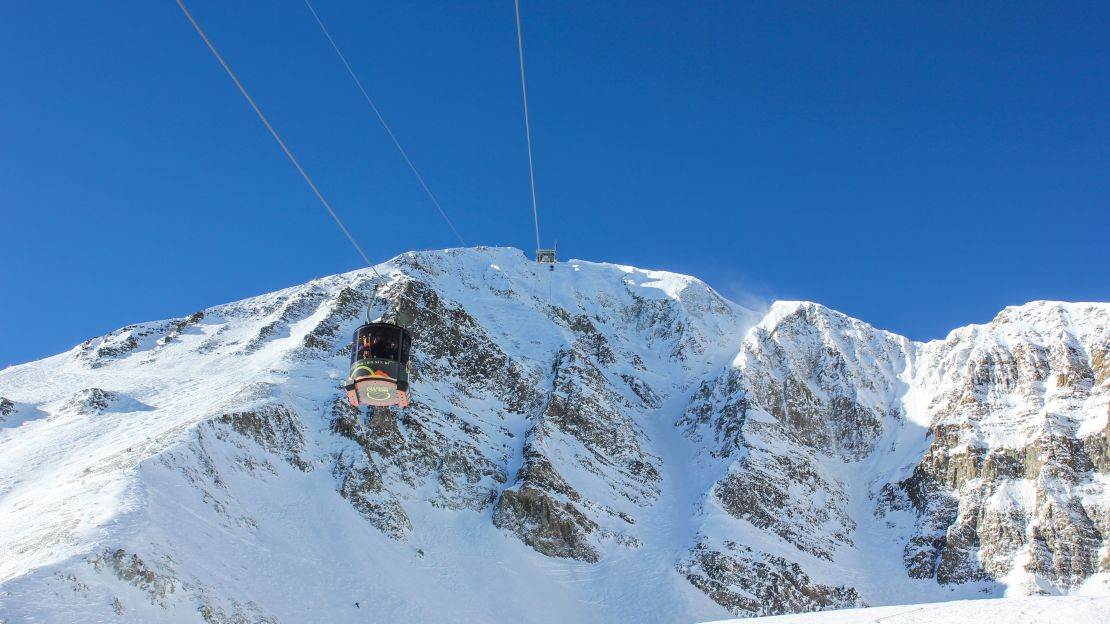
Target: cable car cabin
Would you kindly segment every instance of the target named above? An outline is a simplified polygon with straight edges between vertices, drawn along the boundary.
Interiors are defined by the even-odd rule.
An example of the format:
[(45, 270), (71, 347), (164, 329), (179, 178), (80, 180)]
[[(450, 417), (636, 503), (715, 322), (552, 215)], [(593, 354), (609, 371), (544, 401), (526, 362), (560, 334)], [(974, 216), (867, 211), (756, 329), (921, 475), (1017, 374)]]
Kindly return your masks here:
[(350, 373), (345, 387), (350, 405), (357, 407), (361, 405), (375, 406), (408, 405), (408, 364), (412, 340), (411, 335), (404, 327), (390, 323), (378, 322), (364, 324), (355, 331), (352, 348)]

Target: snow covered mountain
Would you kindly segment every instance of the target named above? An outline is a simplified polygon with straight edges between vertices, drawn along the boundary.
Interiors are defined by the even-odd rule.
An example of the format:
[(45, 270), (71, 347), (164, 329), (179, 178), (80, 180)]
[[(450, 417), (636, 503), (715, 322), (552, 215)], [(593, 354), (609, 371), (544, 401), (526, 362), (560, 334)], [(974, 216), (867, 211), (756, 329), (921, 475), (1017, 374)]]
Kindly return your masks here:
[[(918, 344), (812, 303), (778, 302), (768, 310), (742, 309), (692, 277), (574, 260), (549, 271), (513, 249), (478, 248), (404, 254), (379, 266), (384, 285), (368, 270), (356, 271), (169, 320), (126, 327), (53, 357), (0, 371), (0, 621), (131, 621), (232, 622), (377, 621), (672, 622), (862, 606), (1071, 591), (1110, 579), (1110, 446), (1110, 304), (1033, 303), (1005, 310), (989, 324), (958, 329), (943, 340)], [(377, 315), (412, 314), (414, 320), (413, 405), (359, 414), (342, 398), (350, 336), (369, 304)]]

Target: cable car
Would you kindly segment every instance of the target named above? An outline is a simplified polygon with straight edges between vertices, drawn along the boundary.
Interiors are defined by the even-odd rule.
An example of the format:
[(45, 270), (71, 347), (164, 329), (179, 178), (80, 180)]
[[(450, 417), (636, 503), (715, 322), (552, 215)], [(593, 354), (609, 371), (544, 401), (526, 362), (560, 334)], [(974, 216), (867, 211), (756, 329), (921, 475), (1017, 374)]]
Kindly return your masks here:
[(367, 322), (356, 330), (353, 338), (350, 373), (345, 386), (349, 403), (356, 408), (362, 405), (375, 406), (408, 405), (408, 367), (412, 338), (410, 332), (400, 325), (384, 322)]

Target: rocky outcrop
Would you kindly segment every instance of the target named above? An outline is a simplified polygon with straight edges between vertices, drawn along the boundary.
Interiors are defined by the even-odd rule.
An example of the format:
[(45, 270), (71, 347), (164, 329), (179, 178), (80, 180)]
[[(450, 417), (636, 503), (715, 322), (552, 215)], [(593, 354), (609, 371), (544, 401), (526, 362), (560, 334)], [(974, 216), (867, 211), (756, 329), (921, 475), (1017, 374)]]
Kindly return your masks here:
[[(1074, 587), (1095, 573), (1110, 569), (1102, 559), (1108, 512), (1093, 494), (1103, 489), (1094, 475), (1105, 470), (1108, 420), (1101, 408), (1110, 390), (1099, 378), (1109, 331), (1105, 310), (1093, 309), (1096, 322), (1075, 326), (1072, 316), (1081, 304), (1031, 304), (1024, 310), (1009, 308), (988, 325), (957, 331), (945, 341), (928, 345), (921, 356), (928, 371), (922, 384), (934, 391), (928, 409), (932, 422), (929, 446), (909, 477), (887, 487), (878, 509), (879, 515), (903, 506), (914, 509), (918, 528), (906, 544), (905, 561), (910, 577), (935, 579), (941, 584), (958, 584), (1007, 576), (1020, 559), (1029, 578), (1027, 590), (1040, 591), (1041, 584), (1062, 589)], [(1102, 420), (1097, 432), (1077, 437), (1076, 430)]]
[(254, 354), (271, 340), (289, 334), (291, 325), (305, 319), (316, 312), (318, 308), (326, 302), (328, 295), (321, 289), (312, 288), (300, 291), (288, 297), (284, 298), (275, 314), (270, 314), (273, 318), (260, 328), (241, 350), (244, 355)]
[(401, 539), (412, 531), (412, 524), (398, 498), (384, 487), (384, 481), (381, 474), (375, 466), (353, 461), (345, 464), (339, 463), (334, 472), (339, 484), (338, 491), (363, 517), (379, 530), (395, 539)]
[(832, 586), (815, 583), (797, 563), (728, 541), (720, 551), (703, 541), (691, 549), (689, 558), (677, 565), (677, 569), (692, 584), (735, 615), (748, 617), (868, 606), (856, 590), (845, 586)]
[[(104, 548), (86, 560), (96, 573), (111, 575), (123, 583), (139, 590), (149, 604), (168, 610), (177, 607), (183, 610), (194, 610), (206, 624), (278, 624), (279, 620), (266, 612), (257, 604), (252, 601), (242, 602), (236, 599), (217, 596), (219, 591), (195, 580), (179, 578), (171, 558), (165, 556), (153, 563), (146, 561), (141, 557), (122, 548)], [(118, 595), (112, 597), (111, 608), (117, 619), (129, 613), (128, 602), (133, 594), (128, 593), (125, 599)], [(69, 574), (60, 579), (78, 591), (89, 593), (89, 586), (75, 575)], [(147, 611), (137, 610), (141, 614)]]
[(849, 503), (843, 484), (821, 474), (820, 465), (803, 451), (796, 453), (771, 453), (761, 449), (751, 449), (749, 453), (733, 465), (730, 474), (717, 482), (712, 491), (714, 497), (731, 516), (749, 522), (759, 529), (773, 533), (803, 552), (829, 561), (833, 560), (838, 547), (853, 545), (850, 536), (856, 525), (845, 509)]
[(303, 350), (296, 354), (300, 357), (324, 356), (334, 353), (341, 344), (347, 342), (342, 334), (343, 329), (362, 316), (370, 298), (362, 289), (368, 288), (371, 284), (358, 284), (343, 287), (328, 304), (328, 312), (302, 339)]
[(517, 490), (506, 490), (502, 495), (494, 512), (493, 521), (495, 526), (512, 531), (525, 543), (545, 555), (594, 562), (600, 560), (600, 554), (590, 542), (589, 538), (599, 527), (569, 501), (561, 501), (539, 489), (526, 485)]
[[(280, 404), (262, 406), (255, 409), (224, 414), (210, 421), (212, 425), (217, 425), (217, 436), (226, 439), (222, 434), (225, 429), (221, 425), (252, 441), (265, 450), (281, 457), (299, 469), (307, 471), (311, 466), (299, 456), (305, 445), (303, 428), (299, 417), (293, 409)], [(243, 456), (243, 462), (249, 462), (252, 455), (248, 454)]]
[(106, 548), (87, 561), (96, 572), (111, 572), (120, 579), (144, 592), (152, 604), (168, 607), (172, 595), (177, 591), (179, 582), (172, 568), (168, 567), (167, 562), (161, 562), (155, 567), (150, 566), (137, 554), (128, 552), (121, 548), (114, 549)]
[(897, 377), (906, 366), (911, 346), (905, 339), (877, 330), (861, 322), (815, 304), (796, 304), (779, 302), (770, 314), (777, 319), (754, 327), (745, 338), (734, 366), (714, 381), (702, 384), (679, 423), (691, 438), (699, 439), (708, 434), (717, 446), (715, 454), (723, 458), (746, 446), (743, 437), (749, 416), (755, 411), (769, 415), (783, 436), (804, 447), (848, 461), (859, 460), (872, 452), (885, 427), (901, 418), (900, 398), (905, 386)]
[[(991, 325), (960, 330), (946, 340), (919, 346), (812, 304), (780, 304), (745, 339), (733, 367), (712, 382), (702, 383), (678, 424), (690, 438), (706, 444), (711, 456), (731, 460), (727, 474), (712, 487), (713, 499), (729, 514), (775, 535), (802, 553), (832, 561), (840, 548), (851, 547), (858, 521), (848, 513), (850, 493), (831, 472), (851, 471), (850, 463), (897, 450), (899, 431), (916, 426), (907, 421), (906, 406), (927, 411), (913, 413), (915, 422), (929, 421), (927, 445), (903, 478), (871, 487), (876, 517), (894, 528), (896, 513), (907, 512), (916, 526), (904, 543), (903, 560), (908, 577), (934, 579), (942, 585), (989, 582), (1009, 576), (1019, 564), (1028, 576), (1028, 592), (1043, 586), (1068, 589), (1108, 567), (1101, 561), (1109, 519), (1100, 498), (1103, 486), (1094, 476), (1107, 468), (1106, 363), (1107, 324), (1084, 317), (1084, 324), (1074, 323), (1075, 306), (1040, 304), (1004, 311)], [(1107, 310), (1095, 307), (1081, 313), (1106, 320)], [(1096, 432), (1078, 436), (1077, 430), (1101, 419)], [(877, 446), (886, 436), (893, 441), (890, 449)], [(903, 402), (912, 391), (915, 403)]]
[[(561, 464), (573, 471), (584, 470), (606, 484), (612, 497), (623, 498), (635, 507), (649, 506), (659, 496), (659, 458), (645, 452), (642, 443), (645, 435), (624, 410), (633, 410), (632, 405), (614, 389), (591, 358), (570, 347), (556, 353), (551, 370), (551, 390), (535, 424), (529, 432), (523, 454), (524, 460), (513, 488), (502, 493), (494, 512), (494, 525), (513, 532), (524, 542), (544, 554), (593, 562), (600, 559), (599, 541), (605, 537), (614, 537), (619, 544), (633, 545), (637, 542), (619, 528), (601, 529), (601, 525), (617, 517), (625, 525), (636, 522), (631, 513), (617, 511), (605, 500), (588, 499), (582, 496), (556, 466)], [(572, 448), (571, 458), (552, 457), (548, 448)]]
[(172, 320), (131, 325), (97, 338), (90, 339), (78, 346), (75, 356), (76, 360), (88, 367), (94, 369), (110, 365), (115, 362), (129, 357), (139, 352), (150, 351), (175, 341), (192, 326), (201, 322), (205, 315), (204, 311), (198, 311), (186, 317)]
[[(770, 327), (758, 325), (745, 340), (741, 353), (748, 403), (771, 415), (785, 434), (800, 445), (850, 461), (861, 459), (872, 452), (886, 425), (900, 417), (900, 385), (897, 375), (905, 366), (909, 344), (905, 340), (815, 304), (800, 304)], [(791, 305), (781, 303), (775, 305), (788, 311)]]
[(88, 388), (77, 393), (69, 399), (62, 409), (68, 411), (72, 411), (86, 415), (100, 414), (108, 410), (111, 405), (119, 401), (123, 397), (120, 393), (103, 390), (99, 388)]
[(87, 388), (76, 393), (62, 406), (60, 410), (87, 416), (103, 414), (124, 398), (121, 393), (95, 388)]
[(532, 434), (532, 447), (550, 437), (570, 436), (586, 452), (574, 454), (576, 462), (590, 472), (606, 478), (616, 495), (625, 497), (638, 505), (649, 505), (659, 494), (659, 459), (645, 451), (643, 431), (628, 414), (634, 409), (625, 398), (614, 389), (593, 362), (580, 352), (570, 350), (557, 353), (552, 366), (552, 389)]
[[(1020, 552), (1028, 555), (1025, 570), (1059, 587), (1072, 587), (1105, 568), (1099, 561), (1106, 524), (1106, 509), (1086, 502), (1083, 492), (1094, 467), (1081, 442), (1065, 437), (1045, 436), (1020, 449), (978, 449), (953, 453), (940, 433), (911, 477), (897, 484), (897, 494), (887, 487), (891, 497), (880, 504), (879, 513), (910, 506), (919, 516), (917, 532), (905, 546), (905, 563), (911, 578), (934, 578), (943, 585), (1003, 577), (1010, 573)], [(901, 495), (907, 504), (894, 500)]]
[[(907, 341), (815, 304), (778, 303), (765, 321), (748, 332), (731, 367), (713, 381), (701, 383), (677, 426), (728, 468), (711, 489), (712, 500), (729, 515), (782, 540), (782, 546), (773, 553), (763, 553), (755, 560), (715, 551), (700, 543), (690, 556), (703, 564), (690, 581), (735, 613), (763, 614), (781, 611), (759, 611), (749, 589), (739, 593), (725, 590), (739, 576), (766, 574), (769, 564), (780, 570), (776, 587), (785, 587), (806, 575), (802, 562), (812, 559), (835, 561), (840, 551), (853, 547), (857, 522), (851, 515), (849, 489), (832, 468), (862, 459), (875, 452), (882, 435), (903, 423), (900, 399), (905, 385), (897, 376), (906, 366), (913, 347)], [(860, 597), (846, 588), (799, 589), (802, 595), (823, 596), (810, 602), (789, 597), (774, 598), (800, 610), (849, 605)], [(807, 588), (809, 580), (796, 581)]]
[(4, 397), (0, 397), (0, 423), (5, 422), (6, 418), (11, 415), (16, 411), (16, 404), (12, 401)]

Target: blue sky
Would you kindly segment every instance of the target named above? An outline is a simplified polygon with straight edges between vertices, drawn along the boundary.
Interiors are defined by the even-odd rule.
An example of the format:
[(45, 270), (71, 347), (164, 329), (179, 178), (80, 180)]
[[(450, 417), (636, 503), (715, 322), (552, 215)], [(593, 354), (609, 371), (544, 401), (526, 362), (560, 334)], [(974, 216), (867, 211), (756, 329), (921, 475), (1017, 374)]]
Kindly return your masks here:
[[(1107, 254), (1110, 215), (1110, 3), (948, 2), (521, 2), (543, 239), (558, 239), (563, 256), (693, 273), (736, 300), (812, 299), (914, 339), (934, 339), (963, 324), (988, 321), (1002, 307), (1037, 299), (1110, 300)], [(0, 6), (0, 267), (0, 366), (38, 359), (128, 323), (169, 317), (359, 267), (360, 261), (172, 1), (158, 2), (68, 3), (6, 2)], [(468, 244), (534, 246), (512, 2), (317, 2), (313, 4)], [(458, 244), (377, 123), (300, 0), (226, 2), (190, 0), (188, 6), (373, 259)]]

